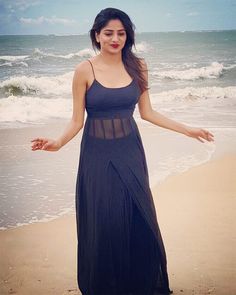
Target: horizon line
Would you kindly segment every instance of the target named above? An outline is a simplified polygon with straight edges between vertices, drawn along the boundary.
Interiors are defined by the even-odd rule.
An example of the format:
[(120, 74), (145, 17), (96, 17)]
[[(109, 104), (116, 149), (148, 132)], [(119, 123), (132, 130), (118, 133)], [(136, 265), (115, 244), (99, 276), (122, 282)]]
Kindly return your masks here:
[[(154, 33), (166, 33), (177, 32), (181, 33), (190, 32), (213, 32), (232, 31), (236, 31), (236, 29), (212, 29), (214, 30), (208, 29), (205, 29), (201, 30), (179, 30), (161, 31), (146, 31), (138, 32), (140, 31), (135, 32), (135, 34)], [(84, 36), (90, 33), (88, 32), (85, 33), (71, 34), (50, 33), (46, 34), (1, 34), (0, 32), (0, 36)]]

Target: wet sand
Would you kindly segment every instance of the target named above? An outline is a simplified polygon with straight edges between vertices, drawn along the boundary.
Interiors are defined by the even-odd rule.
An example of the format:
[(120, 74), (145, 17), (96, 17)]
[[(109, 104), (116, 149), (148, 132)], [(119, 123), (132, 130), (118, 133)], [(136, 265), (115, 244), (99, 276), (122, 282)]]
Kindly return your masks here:
[[(236, 173), (236, 154), (227, 154), (221, 157), (198, 166), (178, 175), (170, 176), (163, 182), (152, 189), (159, 224), (166, 247), (170, 285), (175, 294), (198, 295), (205, 294), (232, 295), (236, 294), (236, 256), (235, 217)], [(40, 222), (0, 231), (0, 250), (1, 254), (0, 273), (0, 291), (2, 295), (8, 294), (35, 295), (48, 295), (79, 294), (76, 279), (76, 267), (77, 243), (75, 214), (73, 212), (48, 222)]]

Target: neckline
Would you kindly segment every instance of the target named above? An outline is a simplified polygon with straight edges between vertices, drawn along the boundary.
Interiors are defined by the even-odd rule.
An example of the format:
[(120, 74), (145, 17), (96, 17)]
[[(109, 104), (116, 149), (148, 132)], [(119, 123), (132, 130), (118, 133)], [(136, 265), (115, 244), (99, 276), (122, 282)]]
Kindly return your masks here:
[(129, 84), (124, 86), (118, 87), (107, 87), (102, 84), (95, 78), (94, 79), (91, 85), (87, 90), (87, 92), (91, 89), (95, 82), (101, 86), (102, 87), (106, 89), (112, 90), (113, 89), (123, 89), (128, 87), (132, 85), (134, 81), (134, 77)]

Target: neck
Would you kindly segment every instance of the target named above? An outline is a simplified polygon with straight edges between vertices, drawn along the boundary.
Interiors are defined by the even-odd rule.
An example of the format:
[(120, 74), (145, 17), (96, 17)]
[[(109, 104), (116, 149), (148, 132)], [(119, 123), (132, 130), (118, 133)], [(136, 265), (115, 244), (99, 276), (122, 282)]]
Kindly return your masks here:
[(111, 65), (116, 65), (124, 63), (122, 61), (122, 52), (116, 53), (118, 54), (111, 54), (104, 52), (100, 52), (99, 57), (100, 55), (100, 59), (106, 64)]

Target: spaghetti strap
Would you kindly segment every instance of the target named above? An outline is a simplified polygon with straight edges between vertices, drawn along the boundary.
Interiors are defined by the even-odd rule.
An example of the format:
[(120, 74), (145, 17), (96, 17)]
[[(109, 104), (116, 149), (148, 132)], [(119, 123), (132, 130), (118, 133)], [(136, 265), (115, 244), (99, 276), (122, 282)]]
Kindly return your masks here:
[(88, 58), (87, 60), (87, 62), (88, 60), (91, 65), (93, 73), (94, 78), (96, 81), (94, 69), (92, 63)]

